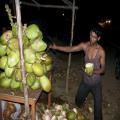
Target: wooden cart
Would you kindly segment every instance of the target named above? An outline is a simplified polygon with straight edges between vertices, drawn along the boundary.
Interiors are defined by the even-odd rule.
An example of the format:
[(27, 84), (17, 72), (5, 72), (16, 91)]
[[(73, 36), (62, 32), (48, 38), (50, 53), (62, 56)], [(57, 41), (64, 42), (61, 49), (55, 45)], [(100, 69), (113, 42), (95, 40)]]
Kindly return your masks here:
[[(6, 89), (0, 88), (0, 100), (4, 100), (10, 102), (20, 103), (24, 104), (24, 96), (23, 92), (18, 91), (16, 90), (17, 91), (12, 91), (8, 89)], [(36, 118), (36, 105), (37, 101), (42, 93), (42, 90), (37, 90), (35, 91), (29, 90), (29, 104), (31, 107), (31, 120), (35, 120)], [(48, 108), (50, 106), (51, 102), (51, 93), (52, 92), (48, 93)], [(2, 115), (0, 118), (2, 119)]]

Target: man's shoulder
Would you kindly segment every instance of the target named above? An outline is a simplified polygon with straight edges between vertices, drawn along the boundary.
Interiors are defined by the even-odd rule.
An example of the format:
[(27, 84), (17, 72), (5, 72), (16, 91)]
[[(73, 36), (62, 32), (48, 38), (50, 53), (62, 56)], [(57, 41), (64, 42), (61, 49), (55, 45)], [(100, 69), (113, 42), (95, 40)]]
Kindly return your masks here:
[(86, 50), (87, 46), (88, 48), (89, 42), (82, 42), (78, 45), (84, 50)]
[(105, 50), (100, 44), (99, 46), (99, 51), (101, 54), (105, 54)]
[(99, 44), (99, 49), (102, 51), (104, 51), (104, 48), (100, 45)]

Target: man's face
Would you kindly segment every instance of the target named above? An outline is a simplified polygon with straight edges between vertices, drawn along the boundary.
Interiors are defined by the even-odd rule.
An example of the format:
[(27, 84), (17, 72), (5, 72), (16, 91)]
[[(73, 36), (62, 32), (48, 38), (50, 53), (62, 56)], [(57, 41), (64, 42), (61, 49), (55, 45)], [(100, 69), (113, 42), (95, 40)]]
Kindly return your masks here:
[(91, 44), (95, 44), (100, 38), (101, 37), (98, 37), (96, 33), (92, 31), (90, 33), (90, 42)]

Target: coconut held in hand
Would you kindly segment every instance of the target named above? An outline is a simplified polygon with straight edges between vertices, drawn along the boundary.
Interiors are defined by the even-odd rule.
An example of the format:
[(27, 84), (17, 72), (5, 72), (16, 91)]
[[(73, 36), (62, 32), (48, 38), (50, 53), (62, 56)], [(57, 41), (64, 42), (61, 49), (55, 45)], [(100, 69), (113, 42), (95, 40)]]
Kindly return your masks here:
[(92, 75), (94, 68), (94, 64), (92, 63), (86, 63), (85, 66), (85, 71), (88, 75)]

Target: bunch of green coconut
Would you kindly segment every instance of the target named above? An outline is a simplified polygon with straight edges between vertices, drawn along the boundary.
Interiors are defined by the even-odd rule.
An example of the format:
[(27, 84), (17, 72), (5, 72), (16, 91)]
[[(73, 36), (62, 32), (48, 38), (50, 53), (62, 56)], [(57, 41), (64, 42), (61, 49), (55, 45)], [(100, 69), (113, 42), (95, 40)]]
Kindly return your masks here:
[[(51, 81), (48, 75), (49, 71), (51, 71), (53, 63), (52, 57), (46, 52), (47, 45), (44, 40), (43, 38), (43, 34), (39, 27), (35, 24), (31, 24), (27, 26), (26, 23), (24, 26), (23, 24), (22, 31), (23, 36), (22, 38), (24, 51), (23, 56), (24, 54), (24, 61), (26, 80), (28, 87), (33, 90), (41, 89), (47, 92), (49, 92), (51, 89)], [(21, 89), (23, 85), (22, 84), (22, 78), (21, 65), (20, 54), (18, 36), (17, 31), (17, 27), (16, 22), (13, 22), (11, 14), (11, 12), (8, 6), (6, 4), (6, 10), (8, 13), (9, 18), (11, 23), (11, 30), (8, 30), (1, 35), (0, 38), (0, 68), (2, 72), (0, 72), (0, 87), (14, 89)]]

